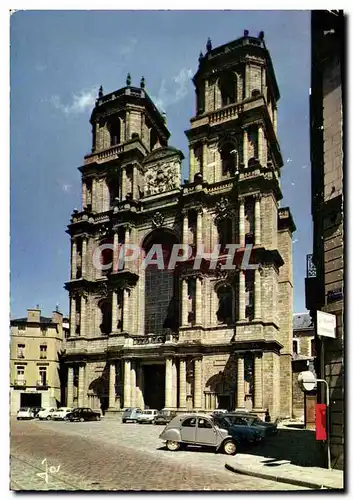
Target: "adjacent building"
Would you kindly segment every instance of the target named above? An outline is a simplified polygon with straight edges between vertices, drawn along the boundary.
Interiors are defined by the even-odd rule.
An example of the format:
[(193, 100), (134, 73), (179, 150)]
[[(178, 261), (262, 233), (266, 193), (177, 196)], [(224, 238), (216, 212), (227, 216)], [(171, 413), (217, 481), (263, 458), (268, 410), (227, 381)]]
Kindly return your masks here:
[(60, 372), (60, 356), (62, 352), (64, 332), (62, 313), (54, 311), (51, 318), (41, 316), (40, 308), (28, 309), (26, 318), (11, 319), (10, 348), (10, 410), (12, 415), (16, 414), (18, 409), (25, 406), (34, 407), (43, 407), (56, 406), (62, 402)]
[(307, 428), (315, 428), (316, 390), (304, 393), (300, 388), (298, 382), (298, 377), (301, 372), (308, 370), (315, 373), (316, 345), (314, 324), (309, 313), (297, 313), (293, 315), (293, 341), (292, 377), (293, 407), (292, 416), (303, 421)]
[[(105, 95), (101, 87), (91, 116), (92, 150), (79, 168), (82, 178), (82, 207), (74, 211), (67, 231), (71, 241), (71, 276), (66, 285), (70, 298), (70, 334), (65, 343), (65, 364), (67, 368), (67, 405), (87, 405), (104, 410), (108, 416), (130, 406), (206, 411), (216, 408), (250, 408), (262, 416), (268, 408), (272, 418), (292, 415), (292, 235), (295, 227), (289, 208), (279, 206), (282, 198), (280, 179), (283, 162), (277, 134), (277, 105), (280, 95), (270, 55), (266, 47), (263, 32), (254, 37), (246, 30), (241, 38), (214, 49), (208, 39), (205, 54), (200, 53), (198, 69), (193, 79), (195, 90), (195, 111), (186, 134), (189, 142), (189, 179), (181, 184), (183, 153), (168, 144), (169, 134), (166, 122), (146, 92), (144, 78), (134, 87), (128, 74), (125, 87)], [(162, 268), (152, 262), (144, 268), (141, 258), (120, 263), (121, 247), (134, 244), (146, 255), (159, 244), (164, 258)], [(167, 266), (176, 244), (189, 244), (191, 254), (174, 268)], [(229, 251), (226, 244), (238, 244), (233, 269), (226, 270), (222, 265)], [(251, 248), (251, 269), (241, 265), (246, 248)], [(212, 266), (210, 254), (217, 244), (219, 249), (216, 265)]]
[[(318, 337), (316, 349), (318, 354), (317, 373), (329, 383), (330, 391), (329, 428), (333, 461), (333, 466), (343, 468), (344, 434), (344, 340), (343, 317), (343, 161), (344, 112), (343, 101), (345, 91), (344, 62), (345, 23), (342, 11), (312, 11), (312, 69), (310, 102), (312, 195), (313, 241), (313, 254), (307, 257), (306, 305), (315, 321), (317, 310), (336, 315), (336, 338)], [(318, 394), (319, 402), (326, 402), (324, 390), (319, 389)]]

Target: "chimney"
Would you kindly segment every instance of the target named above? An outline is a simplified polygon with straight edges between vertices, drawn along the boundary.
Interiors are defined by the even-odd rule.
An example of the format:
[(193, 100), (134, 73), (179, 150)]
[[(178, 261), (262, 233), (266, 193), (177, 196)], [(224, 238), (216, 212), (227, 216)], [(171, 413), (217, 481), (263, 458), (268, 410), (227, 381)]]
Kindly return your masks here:
[(33, 309), (27, 309), (27, 322), (30, 323), (40, 323), (41, 310), (40, 309), (38, 305), (37, 308)]

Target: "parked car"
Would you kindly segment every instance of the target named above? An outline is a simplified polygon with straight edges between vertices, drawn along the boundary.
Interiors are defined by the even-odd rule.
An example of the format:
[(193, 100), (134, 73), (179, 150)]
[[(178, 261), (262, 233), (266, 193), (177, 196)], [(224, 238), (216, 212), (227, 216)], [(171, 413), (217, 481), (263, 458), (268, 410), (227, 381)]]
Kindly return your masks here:
[(50, 420), (52, 419), (52, 415), (57, 409), (58, 408), (51, 407), (49, 408), (45, 408), (38, 412), (38, 418), (41, 420)]
[(123, 413), (122, 418), (122, 423), (125, 423), (129, 421), (132, 422), (137, 422), (139, 413), (143, 412), (142, 411), (141, 408), (137, 408), (136, 407), (132, 408), (126, 408)]
[(152, 424), (159, 425), (165, 425), (169, 423), (176, 415), (176, 412), (171, 410), (162, 410), (157, 413), (157, 414), (153, 420)]
[(152, 423), (158, 413), (158, 410), (154, 409), (145, 409), (147, 410), (143, 410), (137, 414), (137, 423), (141, 424), (144, 423)]
[(34, 417), (34, 413), (32, 408), (28, 407), (22, 407), (18, 410), (17, 415), (17, 420), (28, 419), (33, 419)]
[(33, 407), (31, 408), (34, 414), (34, 418), (38, 418), (38, 413), (44, 409), (45, 408), (37, 407)]
[(181, 445), (194, 445), (211, 447), (216, 451), (221, 450), (228, 455), (235, 455), (239, 444), (239, 437), (233, 430), (231, 424), (227, 428), (219, 426), (211, 416), (194, 414), (185, 414), (183, 415), (178, 415), (172, 419), (162, 432), (159, 437), (166, 442), (166, 447), (171, 451), (176, 451), (180, 449)]
[(236, 415), (223, 414), (221, 415), (214, 415), (213, 417), (215, 422), (218, 426), (233, 432), (232, 435), (236, 435), (239, 443), (244, 444), (251, 444), (256, 443), (260, 441), (264, 438), (266, 434), (264, 428), (255, 426), (253, 424), (253, 419), (248, 419), (241, 415), (236, 414)]
[(61, 407), (51, 413), (51, 418), (54, 420), (65, 420), (68, 414), (72, 412), (73, 409), (71, 408), (65, 407)]
[(95, 411), (90, 408), (82, 407), (78, 407), (80, 408), (74, 408), (71, 412), (66, 415), (66, 420), (71, 422), (76, 421), (81, 421), (79, 422), (88, 421), (93, 421), (91, 420), (97, 421), (101, 420), (101, 414), (99, 411)]
[(256, 414), (246, 413), (243, 414), (230, 412), (225, 415), (231, 419), (240, 417), (244, 419), (248, 422), (248, 425), (255, 426), (262, 429), (265, 433), (266, 436), (277, 434), (278, 430), (277, 426), (278, 420), (273, 423), (265, 422), (259, 418)]

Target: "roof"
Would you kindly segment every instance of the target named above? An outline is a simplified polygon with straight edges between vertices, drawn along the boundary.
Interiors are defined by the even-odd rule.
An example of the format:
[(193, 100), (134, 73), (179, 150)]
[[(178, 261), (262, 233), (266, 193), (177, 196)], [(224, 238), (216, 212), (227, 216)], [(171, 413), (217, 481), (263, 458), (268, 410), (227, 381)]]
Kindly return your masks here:
[(314, 329), (314, 325), (313, 324), (312, 319), (309, 313), (298, 313), (293, 315), (293, 330)]
[[(30, 321), (28, 322), (28, 318), (26, 317), (24, 318), (15, 318), (11, 320), (11, 323), (15, 322), (17, 323), (33, 323), (33, 321)], [(40, 323), (45, 324), (52, 324), (53, 322), (52, 318), (51, 318), (40, 316)]]

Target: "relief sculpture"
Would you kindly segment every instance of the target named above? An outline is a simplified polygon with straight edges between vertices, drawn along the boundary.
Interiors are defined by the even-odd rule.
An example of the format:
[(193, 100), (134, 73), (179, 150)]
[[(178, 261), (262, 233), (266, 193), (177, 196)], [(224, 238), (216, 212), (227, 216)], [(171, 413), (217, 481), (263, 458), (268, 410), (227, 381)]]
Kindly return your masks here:
[(149, 196), (153, 195), (158, 194), (176, 189), (180, 186), (180, 165), (176, 162), (166, 164), (159, 164), (151, 168), (146, 172), (145, 179), (146, 182), (145, 187), (145, 196)]

